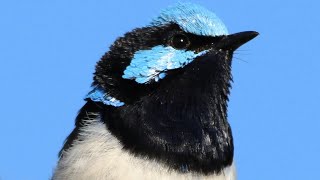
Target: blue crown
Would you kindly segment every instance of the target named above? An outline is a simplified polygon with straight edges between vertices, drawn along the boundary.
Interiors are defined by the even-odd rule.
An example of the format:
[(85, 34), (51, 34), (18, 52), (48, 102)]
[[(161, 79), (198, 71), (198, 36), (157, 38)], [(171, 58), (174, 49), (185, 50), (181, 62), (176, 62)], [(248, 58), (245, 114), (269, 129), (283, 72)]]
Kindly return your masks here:
[(186, 32), (192, 33), (197, 35), (210, 36), (214, 36), (227, 35), (228, 33), (227, 29), (223, 22), (212, 12), (201, 6), (195, 4), (189, 3), (179, 3), (175, 5), (167, 8), (162, 11), (160, 15), (151, 22), (151, 25), (156, 26), (160, 25), (164, 25), (172, 23), (178, 24), (180, 28)]

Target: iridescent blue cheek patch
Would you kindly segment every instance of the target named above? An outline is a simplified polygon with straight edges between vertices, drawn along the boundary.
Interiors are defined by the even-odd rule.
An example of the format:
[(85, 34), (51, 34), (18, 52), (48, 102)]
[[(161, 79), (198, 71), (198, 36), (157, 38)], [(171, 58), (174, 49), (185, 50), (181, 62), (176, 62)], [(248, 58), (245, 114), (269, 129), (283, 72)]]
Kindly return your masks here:
[(165, 46), (160, 45), (156, 46), (149, 50), (140, 50), (135, 53), (133, 58), (129, 66), (125, 70), (122, 78), (127, 79), (135, 80), (136, 82), (141, 84), (149, 82), (152, 80), (157, 81), (164, 78), (166, 74), (166, 71), (175, 69), (182, 68), (191, 62), (197, 57), (203, 55), (208, 51), (203, 51), (196, 53), (192, 51), (182, 50), (178, 50), (170, 46), (165, 47)]

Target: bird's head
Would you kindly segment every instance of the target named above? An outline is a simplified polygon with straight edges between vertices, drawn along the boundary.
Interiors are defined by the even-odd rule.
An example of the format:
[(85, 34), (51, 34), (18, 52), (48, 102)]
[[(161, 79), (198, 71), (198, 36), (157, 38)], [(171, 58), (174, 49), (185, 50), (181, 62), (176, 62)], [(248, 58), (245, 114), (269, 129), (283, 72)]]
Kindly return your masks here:
[(160, 159), (176, 169), (187, 166), (191, 170), (206, 172), (219, 172), (222, 168), (232, 163), (233, 153), (233, 146), (231, 130), (227, 120), (227, 104), (231, 78), (231, 60), (234, 51), (243, 44), (257, 36), (258, 32), (250, 31), (233, 34), (228, 34), (227, 28), (215, 14), (200, 6), (188, 3), (180, 3), (166, 9), (146, 27), (138, 28), (117, 39), (107, 52), (97, 64), (93, 85), (93, 90), (87, 95), (87, 99), (105, 105), (104, 117), (108, 127), (120, 140), (126, 148), (139, 155), (143, 154), (149, 157)]
[[(194, 87), (201, 92), (201, 88), (208, 89), (207, 84), (215, 85), (219, 84), (223, 86), (227, 85), (230, 79), (230, 68), (233, 51), (246, 42), (255, 37), (257, 33), (252, 31), (233, 34), (229, 35), (227, 29), (220, 19), (213, 13), (200, 6), (188, 3), (180, 3), (162, 11), (160, 15), (152, 21), (150, 25), (142, 28), (138, 28), (117, 39), (111, 47), (109, 52), (104, 55), (97, 65), (93, 84), (95, 88), (91, 93), (92, 98), (105, 99), (105, 101), (118, 106), (135, 103), (145, 97), (155, 93), (163, 93), (167, 94), (174, 89), (178, 91), (183, 91)], [(229, 87), (221, 87), (225, 89)]]

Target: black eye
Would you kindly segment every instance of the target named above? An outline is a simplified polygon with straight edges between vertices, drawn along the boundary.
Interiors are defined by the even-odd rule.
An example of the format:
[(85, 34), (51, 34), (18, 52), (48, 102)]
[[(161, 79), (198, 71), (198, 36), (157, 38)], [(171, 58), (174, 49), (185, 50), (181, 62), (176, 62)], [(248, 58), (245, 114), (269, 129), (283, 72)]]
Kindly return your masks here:
[(187, 36), (183, 34), (174, 34), (169, 40), (169, 44), (173, 47), (177, 49), (183, 49), (187, 48), (190, 44), (190, 42)]

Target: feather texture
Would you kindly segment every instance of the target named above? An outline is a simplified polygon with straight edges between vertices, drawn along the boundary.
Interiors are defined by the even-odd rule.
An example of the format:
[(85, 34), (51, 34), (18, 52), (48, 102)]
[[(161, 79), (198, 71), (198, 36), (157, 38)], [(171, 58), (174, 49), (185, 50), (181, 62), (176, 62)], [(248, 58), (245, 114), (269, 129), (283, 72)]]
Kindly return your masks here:
[(163, 10), (159, 16), (153, 20), (151, 24), (155, 26), (163, 25), (173, 23), (177, 24), (186, 32), (192, 33), (198, 35), (208, 36), (212, 36), (227, 35), (228, 33), (227, 29), (223, 22), (212, 12), (201, 6), (195, 4), (189, 3), (179, 3), (164, 10)]
[(123, 77), (125, 79), (132, 79), (141, 84), (146, 83), (152, 80), (158, 81), (160, 79), (164, 79), (166, 71), (181, 68), (193, 61), (197, 57), (202, 55), (208, 51), (204, 51), (197, 53), (192, 51), (182, 50), (177, 50), (170, 46), (165, 47), (165, 46), (160, 45), (156, 46), (149, 50), (141, 50), (136, 52), (129, 66), (125, 69)]
[(154, 160), (143, 157), (136, 156), (124, 150), (120, 142), (106, 129), (104, 124), (98, 119), (86, 120), (86, 126), (81, 128), (79, 134), (81, 141), (79, 140), (75, 141), (73, 147), (66, 151), (62, 152), (63, 157), (60, 161), (53, 179), (56, 180), (126, 180), (134, 179), (141, 180), (180, 180), (197, 179), (228, 180), (232, 180), (236, 179), (236, 172), (233, 164), (225, 169), (219, 174), (208, 175), (206, 176), (201, 174), (189, 172), (190, 173), (181, 173), (174, 170), (171, 170), (166, 166)]

